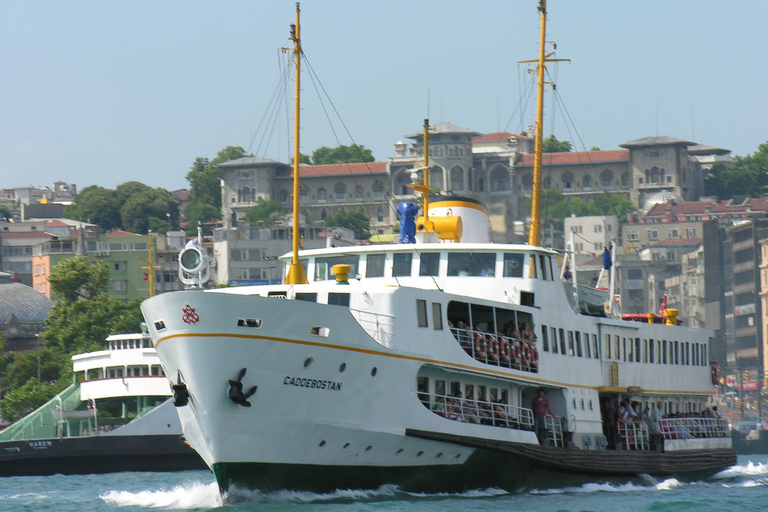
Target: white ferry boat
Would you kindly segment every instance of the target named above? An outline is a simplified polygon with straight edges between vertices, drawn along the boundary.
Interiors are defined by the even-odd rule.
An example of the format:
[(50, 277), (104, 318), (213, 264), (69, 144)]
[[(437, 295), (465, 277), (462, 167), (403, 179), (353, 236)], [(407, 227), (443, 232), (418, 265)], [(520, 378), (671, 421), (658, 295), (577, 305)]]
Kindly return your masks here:
[[(495, 486), (511, 490), (557, 474), (633, 475), (709, 474), (733, 465), (736, 460), (725, 421), (700, 416), (713, 392), (710, 359), (713, 332), (677, 326), (623, 320), (601, 308), (580, 308), (573, 285), (560, 279), (555, 251), (538, 246), (537, 198), (542, 180), (535, 176), (531, 244), (490, 244), (488, 218), (484, 206), (468, 198), (423, 198), (422, 215), (403, 236), (409, 243), (298, 251), (295, 236), (293, 253), (283, 257), (287, 284), (202, 290), (207, 274), (207, 256), (199, 245), (191, 244), (180, 253), (180, 277), (193, 288), (149, 298), (141, 305), (152, 339), (173, 386), (185, 437), (215, 473), (220, 488), (303, 489), (369, 488), (391, 483), (413, 491), (457, 490)], [(667, 418), (654, 422), (615, 422), (609, 411), (620, 401), (637, 401), (641, 408), (661, 402)], [(550, 404), (544, 429), (534, 433), (533, 401), (542, 389)], [(540, 70), (544, 63), (545, 3), (539, 5), (542, 21)], [(294, 168), (294, 212), (298, 211), (298, 168)], [(298, 13), (292, 36), (300, 55)], [(429, 191), (426, 175), (413, 188)], [(541, 122), (537, 123), (537, 149), (541, 147)]]
[(74, 376), (73, 384), (38, 409), (0, 432), (0, 476), (17, 476), (63, 474), (84, 474), (126, 471), (174, 471), (206, 468), (204, 462), (184, 441), (178, 415), (170, 397), (171, 390), (159, 359), (147, 333), (109, 336), (105, 350), (72, 356)]

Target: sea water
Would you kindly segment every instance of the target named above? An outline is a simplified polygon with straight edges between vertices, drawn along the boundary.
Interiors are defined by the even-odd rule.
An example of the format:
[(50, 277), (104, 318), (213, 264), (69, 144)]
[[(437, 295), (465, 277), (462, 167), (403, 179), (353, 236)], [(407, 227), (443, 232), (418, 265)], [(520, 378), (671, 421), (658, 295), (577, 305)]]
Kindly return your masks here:
[(595, 511), (617, 512), (632, 511), (674, 512), (683, 511), (768, 511), (768, 456), (739, 456), (738, 465), (705, 480), (683, 481), (672, 478), (656, 479), (647, 476), (606, 481), (599, 479), (573, 486), (560, 486), (556, 483), (536, 489), (525, 489), (512, 493), (492, 488), (454, 494), (418, 494), (402, 492), (392, 485), (369, 491), (340, 490), (326, 494), (286, 491), (263, 493), (256, 491), (238, 491), (227, 497), (221, 496), (210, 472), (200, 471), (169, 473), (120, 473), (97, 475), (0, 478), (0, 512), (38, 511), (75, 512), (107, 511), (116, 512), (152, 511), (303, 512), (385, 512), (566, 511), (570, 512)]

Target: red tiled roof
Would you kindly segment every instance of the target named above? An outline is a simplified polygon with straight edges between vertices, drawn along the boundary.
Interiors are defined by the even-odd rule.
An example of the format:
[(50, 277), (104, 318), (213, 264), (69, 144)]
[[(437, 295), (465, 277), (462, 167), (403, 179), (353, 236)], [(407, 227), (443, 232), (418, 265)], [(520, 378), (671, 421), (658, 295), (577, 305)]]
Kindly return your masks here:
[[(755, 212), (763, 212), (768, 213), (768, 201), (761, 198), (749, 198), (746, 204), (729, 204), (729, 201), (722, 201), (718, 203), (714, 203), (707, 201), (686, 202), (674, 203), (671, 205), (664, 203), (657, 204), (649, 210), (645, 217), (663, 217), (669, 215), (673, 216), (700, 215), (714, 215), (714, 216), (747, 214)], [(666, 212), (669, 205), (670, 211)]]
[(63, 222), (55, 219), (46, 219), (44, 222), (47, 227), (69, 227), (69, 224)]
[(37, 231), (38, 232), (6, 232), (0, 233), (0, 237), (9, 239), (14, 238), (54, 238), (55, 236), (51, 234)]
[(105, 234), (107, 235), (104, 236), (126, 236), (130, 235), (137, 236), (144, 236), (142, 235), (122, 230), (117, 229)]
[[(586, 164), (612, 162), (620, 162), (629, 160), (629, 150), (609, 150), (607, 151), (569, 152), (561, 153), (546, 153), (542, 155), (542, 165), (546, 166), (551, 165)], [(523, 154), (517, 164), (520, 167), (533, 166), (534, 154)]]
[(530, 140), (532, 138), (525, 136), (508, 132), (495, 132), (493, 133), (489, 133), (472, 139), (473, 142), (487, 142), (506, 141), (513, 137), (517, 139), (526, 139)]
[[(323, 165), (300, 165), (300, 176), (305, 177), (319, 177), (332, 176), (355, 175), (380, 174), (386, 174), (387, 162), (370, 162), (366, 163), (333, 164)], [(276, 174), (277, 177), (287, 178), (292, 176), (292, 169), (287, 168), (285, 169), (279, 169)]]

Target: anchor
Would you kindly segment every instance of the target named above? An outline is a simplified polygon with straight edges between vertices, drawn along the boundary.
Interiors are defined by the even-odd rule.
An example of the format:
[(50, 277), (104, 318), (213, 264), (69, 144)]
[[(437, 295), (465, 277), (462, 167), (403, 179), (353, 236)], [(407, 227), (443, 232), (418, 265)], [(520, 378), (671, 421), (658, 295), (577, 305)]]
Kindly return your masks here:
[(186, 384), (182, 383), (180, 371), (177, 371), (177, 384), (172, 384), (172, 393), (174, 406), (179, 407), (187, 405), (189, 400), (189, 393)]
[(239, 373), (237, 380), (229, 380), (229, 385), (228, 396), (234, 403), (246, 407), (250, 407), (251, 403), (247, 399), (253, 395), (257, 391), (257, 386), (253, 386), (247, 393), (243, 393), (243, 383), (241, 382), (246, 372), (246, 368), (242, 368)]

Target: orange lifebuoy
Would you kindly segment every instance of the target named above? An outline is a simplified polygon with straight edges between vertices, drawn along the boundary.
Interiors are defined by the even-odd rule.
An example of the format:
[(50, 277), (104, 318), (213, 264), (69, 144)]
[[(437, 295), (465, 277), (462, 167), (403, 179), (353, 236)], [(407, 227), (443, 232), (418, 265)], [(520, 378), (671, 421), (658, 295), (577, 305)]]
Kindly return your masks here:
[(501, 356), (505, 363), (509, 364), (512, 356), (512, 352), (511, 345), (506, 337), (502, 337), (501, 340), (501, 349), (500, 347)]
[(499, 344), (495, 336), (490, 336), (489, 351), (490, 358), (494, 361), (498, 361), (499, 357)]
[(530, 352), (530, 348), (526, 345), (528, 344), (524, 344), (522, 348), (522, 364), (523, 368), (527, 368), (526, 369), (530, 367), (530, 359), (531, 361)]
[(486, 357), (487, 346), (487, 342), (485, 338), (482, 334), (478, 332), (475, 339), (475, 354), (476, 358), (480, 358), (485, 359)]

